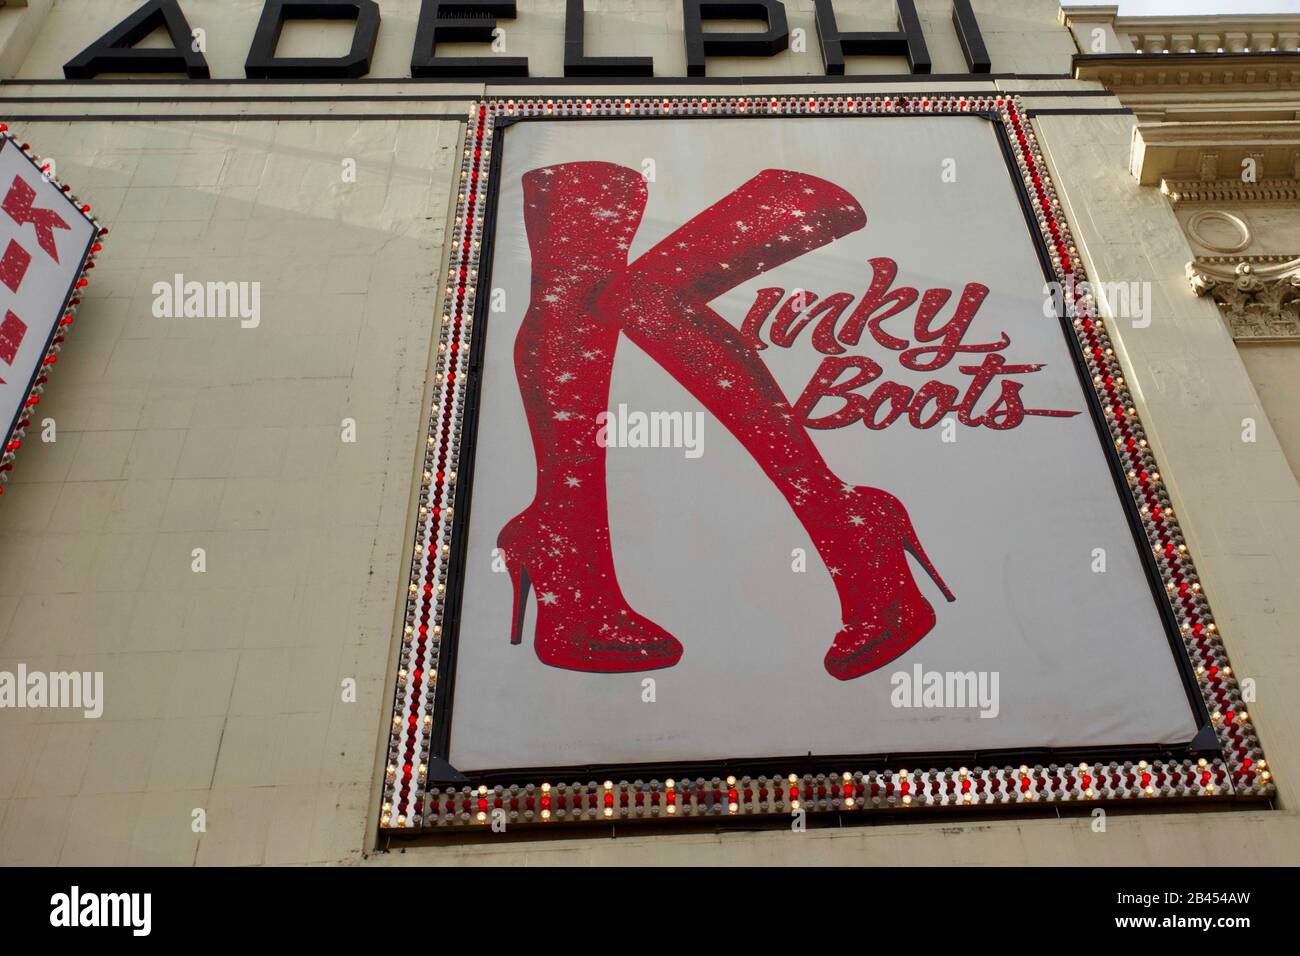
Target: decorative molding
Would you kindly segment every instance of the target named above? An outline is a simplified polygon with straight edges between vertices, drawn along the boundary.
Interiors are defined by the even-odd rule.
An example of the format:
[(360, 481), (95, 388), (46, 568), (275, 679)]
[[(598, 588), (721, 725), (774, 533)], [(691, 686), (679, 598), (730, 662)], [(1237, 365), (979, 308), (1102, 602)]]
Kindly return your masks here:
[(1225, 179), (1208, 182), (1190, 179), (1164, 179), (1161, 183), (1161, 191), (1173, 205), (1192, 203), (1300, 203), (1300, 177), (1295, 178), (1263, 180), (1255, 183), (1247, 183), (1237, 179)]
[[(1253, 234), (1248, 224), (1241, 217), (1219, 210), (1203, 210), (1194, 214), (1184, 226), (1189, 237), (1205, 248), (1215, 252), (1227, 254), (1238, 253), (1247, 248), (1253, 240)], [(1206, 221), (1214, 221), (1226, 223), (1238, 232), (1238, 238), (1234, 243), (1226, 245), (1212, 241), (1202, 233), (1200, 228)]]
[(1212, 181), (1219, 178), (1219, 173), (1218, 166), (1219, 156), (1218, 152), (1208, 151), (1202, 153), (1199, 158), (1198, 169), (1200, 181)]
[(1241, 175), (1247, 167), (1243, 161), (1253, 159), (1257, 173), (1264, 169), (1291, 172), (1300, 160), (1300, 122), (1293, 120), (1245, 120), (1142, 122), (1134, 131), (1130, 160), (1130, 172), (1142, 185), (1155, 185), (1166, 179), (1215, 181)]
[(1281, 256), (1226, 256), (1197, 258), (1187, 264), (1186, 272), (1193, 291), (1199, 296), (1212, 296), (1228, 323), (1232, 336), (1236, 342), (1283, 341), (1300, 341), (1300, 255)]
[(1300, 53), (1273, 53), (1212, 54), (1079, 54), (1074, 57), (1074, 75), (1077, 80), (1099, 82), (1118, 94), (1164, 89), (1179, 92), (1203, 91), (1223, 92), (1230, 89), (1300, 89)]
[(1250, 31), (1232, 28), (1232, 21), (1226, 17), (1220, 21), (1230, 29), (1197, 28), (1186, 19), (1177, 19), (1172, 29), (1165, 18), (1139, 19), (1122, 18), (1115, 21), (1116, 34), (1126, 38), (1132, 48), (1130, 52), (1162, 58), (1193, 54), (1235, 54), (1295, 52), (1300, 45), (1300, 28), (1295, 20), (1267, 19), (1257, 24), (1264, 28)]
[[(1296, 52), (1300, 47), (1300, 20), (1293, 16), (1270, 14), (1246, 14), (1119, 16), (1117, 6), (1063, 5), (1058, 20), (1071, 29), (1084, 52), (1108, 54), (1142, 54), (1157, 58), (1181, 57), (1200, 54), (1240, 54), (1280, 52)], [(1103, 49), (1095, 49), (1093, 30), (1102, 30), (1107, 41)]]

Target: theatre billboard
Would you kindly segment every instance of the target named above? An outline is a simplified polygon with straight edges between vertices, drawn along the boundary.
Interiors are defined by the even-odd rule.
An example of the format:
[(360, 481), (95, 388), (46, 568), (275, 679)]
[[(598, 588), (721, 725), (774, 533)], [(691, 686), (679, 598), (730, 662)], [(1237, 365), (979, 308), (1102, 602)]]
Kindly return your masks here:
[(92, 265), (98, 228), (88, 213), (55, 178), (50, 161), (34, 161), (28, 145), (19, 143), (5, 127), (0, 133), (0, 263), (0, 421), (6, 429), (0, 455), (0, 494), (38, 406), (50, 372), (79, 305), (77, 290), (87, 284), (85, 270)]
[[(1242, 783), (1251, 748), (1221, 748), (1206, 701), (1203, 606), (1186, 557), (1042, 158), (1013, 97), (844, 97), (830, 98), (486, 101), (471, 112), (386, 774), (382, 824), (386, 829), (712, 816), (1078, 799), (1215, 797)], [(1114, 773), (1116, 757), (1141, 759), (1141, 775)]]

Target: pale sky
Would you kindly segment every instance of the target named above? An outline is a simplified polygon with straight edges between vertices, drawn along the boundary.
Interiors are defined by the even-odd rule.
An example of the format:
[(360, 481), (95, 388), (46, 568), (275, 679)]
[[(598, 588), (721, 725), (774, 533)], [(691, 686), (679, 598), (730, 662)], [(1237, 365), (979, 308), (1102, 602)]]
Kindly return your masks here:
[[(1125, 16), (1228, 14), (1255, 14), (1300, 13), (1300, 0), (1118, 0), (1119, 14)], [(1067, 0), (1067, 5), (1076, 5)]]

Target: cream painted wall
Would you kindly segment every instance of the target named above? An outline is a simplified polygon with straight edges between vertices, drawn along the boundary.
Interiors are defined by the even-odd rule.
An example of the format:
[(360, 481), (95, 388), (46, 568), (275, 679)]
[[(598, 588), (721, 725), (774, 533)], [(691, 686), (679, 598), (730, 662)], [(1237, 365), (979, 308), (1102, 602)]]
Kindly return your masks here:
[[(453, 121), (177, 122), (157, 121), (23, 123), (23, 129), (93, 203), (112, 235), (41, 413), (57, 421), (56, 443), (29, 442), (0, 506), (0, 669), (103, 671), (107, 706), (99, 721), (60, 711), (0, 711), (0, 859), (9, 864), (98, 863), (234, 864), (357, 860), (373, 829), (370, 800), (381, 709), (392, 699), (388, 672), (397, 584), (408, 548), (407, 517), (439, 291), (434, 276), (441, 252), (459, 124)], [(245, 330), (236, 319), (154, 319), (151, 286), (178, 273), (189, 279), (261, 282), (261, 325)], [(209, 814), (206, 834), (190, 831), (195, 807)], [(191, 571), (193, 548), (206, 548), (207, 573)], [(340, 441), (344, 418), (356, 419), (357, 443)], [(340, 180), (344, 158), (357, 161), (356, 184)], [(341, 701), (344, 679), (356, 680), (357, 703)]]
[[(17, 128), (89, 199), (113, 233), (43, 408), (60, 423), (57, 444), (27, 443), (0, 506), (0, 668), (104, 669), (109, 705), (101, 721), (67, 720), (57, 712), (0, 712), (0, 863), (357, 863), (375, 845), (376, 772), (390, 700), (398, 594), (404, 586), (417, 447), (421, 439), (460, 122), (466, 103), (256, 102), (258, 96), (475, 93), (468, 85), (120, 85), (89, 90), (119, 102), (32, 102), (26, 98), (86, 95), (87, 87), (0, 86), (0, 112)], [(963, 820), (790, 833), (728, 833), (417, 848), (369, 857), (373, 864), (568, 863), (959, 863), (1294, 863), (1298, 859), (1295, 598), (1300, 494), (1243, 363), (1210, 302), (1192, 297), (1181, 269), (1191, 254), (1167, 202), (1127, 174), (1131, 116), (1042, 116), (1037, 122), (1095, 278), (1154, 282), (1159, 310), (1150, 330), (1114, 330), (1235, 663), (1261, 684), (1254, 714), (1279, 783), (1281, 811), (1112, 816), (1106, 833), (1094, 833), (1086, 819)], [(977, 2), (998, 72), (1064, 73), (1073, 47), (1050, 2)], [(150, 285), (178, 271), (190, 278), (262, 281), (264, 319), (255, 331), (224, 321), (153, 319)], [(62, 63), (108, 26), (107, 8), (133, 9), (133, 0), (59, 0), (22, 58), (22, 77), (58, 77)], [(208, 21), (214, 74), (239, 76), (258, 2), (182, 0), (196, 23)], [(1035, 89), (1088, 90), (1074, 81), (1007, 81), (1032, 107), (1117, 106), (1112, 99), (1033, 98)], [(965, 69), (944, 42), (947, 3), (925, 1), (936, 71)], [(661, 72), (680, 72), (678, 36), (626, 50), (601, 38), (590, 51), (662, 54)], [(381, 37), (377, 72), (404, 74), (410, 28)], [(559, 29), (538, 51), (534, 73), (557, 73)], [(1233, 442), (1246, 415), (1265, 423), (1254, 447)], [(384, 0), (385, 31), (415, 4)], [(338, 171), (344, 157), (358, 159), (358, 183), (344, 184)], [(358, 114), (346, 120), (267, 119), (282, 114)], [(190, 572), (191, 547), (208, 549), (208, 573)], [(340, 443), (342, 418), (358, 419), (359, 443)], [(339, 699), (344, 677), (358, 680), (357, 704)], [(207, 809), (207, 833), (191, 832), (192, 809)], [(248, 112), (244, 121), (179, 118)], [(252, 97), (254, 102), (202, 102), (205, 96)], [(767, 68), (737, 61), (713, 72)], [(845, 29), (878, 25), (841, 17)]]
[(1300, 344), (1289, 343), (1275, 343), (1239, 344), (1240, 354), (1294, 475), (1300, 476)]

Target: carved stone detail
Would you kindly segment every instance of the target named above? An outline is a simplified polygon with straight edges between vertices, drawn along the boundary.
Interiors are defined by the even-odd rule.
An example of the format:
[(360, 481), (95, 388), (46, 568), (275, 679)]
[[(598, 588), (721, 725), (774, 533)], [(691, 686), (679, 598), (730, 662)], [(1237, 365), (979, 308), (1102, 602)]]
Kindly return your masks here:
[(1263, 341), (1300, 340), (1300, 256), (1225, 256), (1195, 259), (1187, 264), (1186, 271), (1193, 290), (1199, 296), (1209, 295), (1219, 306), (1235, 341)]
[[(1165, 179), (1162, 183), (1161, 190), (1173, 204), (1192, 203), (1241, 203), (1245, 202), (1278, 203), (1300, 203), (1300, 176), (1296, 179), (1276, 179), (1262, 180), (1256, 183), (1247, 183), (1237, 179), (1226, 179), (1210, 182), (1181, 179)], [(1296, 163), (1300, 172), (1300, 152), (1296, 157)]]
[[(1205, 248), (1215, 252), (1232, 254), (1240, 252), (1247, 248), (1253, 240), (1253, 233), (1244, 219), (1230, 213), (1219, 210), (1201, 210), (1193, 215), (1184, 226), (1189, 237)], [(1200, 228), (1207, 222), (1219, 222), (1224, 223), (1237, 232), (1237, 238), (1227, 244), (1212, 239), (1204, 235)]]
[(1199, 158), (1199, 176), (1202, 181), (1212, 181), (1219, 178), (1218, 167), (1219, 154), (1216, 152), (1210, 152), (1202, 152)]

